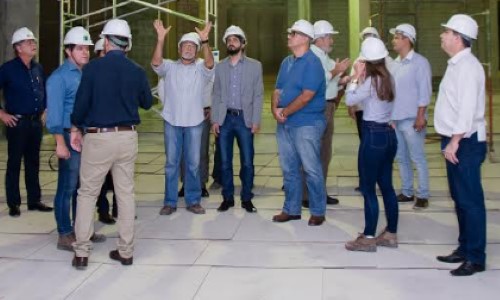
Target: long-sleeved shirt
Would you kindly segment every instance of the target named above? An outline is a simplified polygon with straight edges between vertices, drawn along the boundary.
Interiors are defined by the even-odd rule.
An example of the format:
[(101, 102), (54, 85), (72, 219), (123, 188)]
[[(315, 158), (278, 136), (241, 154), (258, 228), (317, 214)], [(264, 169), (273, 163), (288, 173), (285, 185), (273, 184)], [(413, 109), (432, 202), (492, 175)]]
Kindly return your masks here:
[(73, 110), (76, 95), (81, 79), (81, 70), (72, 62), (66, 59), (63, 64), (50, 75), (47, 81), (47, 114), (46, 127), (51, 134), (63, 134), (64, 129), (71, 128), (71, 124), (70, 117)]
[(243, 65), (245, 62), (245, 56), (242, 56), (235, 65), (229, 64), (229, 81), (228, 90), (229, 88), (228, 95), (230, 96), (229, 100), (227, 104), (228, 108), (242, 110), (241, 95), (241, 91), (242, 73)]
[(318, 120), (324, 119), (324, 111), (326, 103), (325, 94), (326, 88), (324, 70), (318, 57), (310, 50), (300, 57), (295, 57), (291, 55), (285, 58), (281, 64), (277, 78), (276, 87), (281, 93), (277, 107), (284, 108), (290, 104), (306, 90), (313, 91), (314, 95), (310, 101), (303, 107), (287, 117), (285, 124), (292, 126), (307, 126), (313, 124)]
[(375, 88), (372, 84), (372, 77), (367, 77), (365, 81), (356, 87), (349, 85), (346, 91), (346, 105), (351, 106), (362, 104), (364, 108), (363, 113), (363, 120), (368, 121), (373, 121), (379, 123), (388, 123), (391, 119), (391, 115), (394, 101), (390, 102), (379, 99)]
[(403, 60), (398, 56), (391, 65), (389, 69), (394, 79), (395, 85), (395, 93), (394, 106), (392, 114), (392, 120), (403, 120), (412, 118), (416, 118), (419, 107), (426, 107), (429, 105), (432, 93), (432, 74), (430, 65), (427, 59), (421, 55), (411, 50)]
[(151, 66), (157, 75), (163, 78), (163, 92), (162, 103), (164, 104), (162, 114), (163, 118), (169, 123), (174, 126), (180, 126), (184, 127), (195, 126), (199, 124), (204, 120), (205, 92), (206, 87), (212, 80), (215, 68), (211, 69), (206, 68), (203, 59), (197, 59), (193, 64), (185, 65), (180, 61), (164, 60), (162, 64), (158, 66)]
[(441, 82), (434, 112), (434, 127), (439, 134), (449, 137), (456, 134), (464, 134), (465, 139), (477, 132), (479, 141), (486, 141), (486, 124), (484, 116), (485, 112), (485, 76), (483, 67), (476, 57), (472, 54), (470, 48), (466, 48), (458, 53), (448, 60), (448, 66)]
[(72, 124), (81, 127), (103, 127), (126, 126), (135, 125), (140, 123), (138, 108), (149, 109), (152, 105), (152, 96), (145, 70), (126, 57), (123, 51), (115, 50), (107, 53), (105, 57), (93, 60), (83, 68), (81, 83), (78, 89), (71, 119)]
[[(46, 107), (45, 96), (45, 78), (42, 66), (33, 60), (30, 63), (29, 69), (18, 56), (0, 66), (0, 90), (3, 90), (5, 102), (4, 110), (10, 114), (31, 115), (43, 113)], [(0, 104), (0, 109), (3, 107)]]
[(326, 83), (326, 88), (325, 97), (327, 100), (331, 100), (337, 97), (338, 93), (338, 85), (340, 78), (340, 74), (334, 77), (333, 77), (331, 72), (335, 67), (335, 61), (329, 57), (327, 53), (323, 50), (315, 45), (311, 45), (311, 50), (320, 60), (324, 70)]

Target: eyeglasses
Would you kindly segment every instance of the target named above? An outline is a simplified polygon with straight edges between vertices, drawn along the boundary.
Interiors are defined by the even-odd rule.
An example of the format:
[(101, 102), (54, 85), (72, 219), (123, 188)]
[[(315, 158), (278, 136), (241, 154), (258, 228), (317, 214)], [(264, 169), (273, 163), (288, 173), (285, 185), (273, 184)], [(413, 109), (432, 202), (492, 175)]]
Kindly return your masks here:
[(287, 33), (289, 37), (294, 37), (298, 35), (304, 35), (303, 33), (295, 31), (292, 31)]

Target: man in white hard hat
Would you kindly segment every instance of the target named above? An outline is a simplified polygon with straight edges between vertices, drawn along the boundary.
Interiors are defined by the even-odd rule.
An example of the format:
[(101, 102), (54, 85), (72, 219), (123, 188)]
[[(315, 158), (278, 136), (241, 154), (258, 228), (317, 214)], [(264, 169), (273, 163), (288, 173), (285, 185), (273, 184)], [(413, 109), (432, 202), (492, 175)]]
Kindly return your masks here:
[(73, 110), (71, 117), (71, 147), (77, 151), (81, 151), (80, 184), (78, 191), (75, 227), (76, 241), (73, 245), (75, 253), (72, 264), (77, 269), (83, 269), (87, 267), (92, 244), (91, 238), (94, 234), (94, 218), (96, 202), (107, 173), (111, 170), (119, 209), (117, 250), (110, 251), (109, 258), (119, 261), (123, 265), (131, 265), (133, 261), (135, 209), (134, 188), (134, 170), (138, 147), (138, 138), (136, 127), (140, 122), (138, 108), (149, 109), (152, 105), (152, 96), (145, 71), (134, 62), (127, 58), (126, 52), (131, 49), (132, 36), (128, 22), (120, 19), (112, 19), (106, 23), (101, 34), (104, 41), (105, 56), (91, 61), (84, 67)]
[(471, 52), (471, 46), (477, 38), (478, 28), (476, 21), (467, 15), (459, 14), (451, 17), (446, 24), (442, 24), (444, 31), (440, 36), (442, 49), (449, 56), (448, 65), (440, 86), (434, 113), (434, 125), (436, 132), (442, 136), (441, 148), (446, 162), (448, 181), (451, 196), (455, 204), (459, 227), (458, 248), (449, 255), (436, 257), (438, 260), (447, 263), (462, 263), (457, 269), (450, 271), (453, 276), (468, 276), (485, 270), (486, 256), (486, 215), (483, 190), (481, 180), (481, 166), (486, 156), (486, 147), (485, 94), (485, 77), (484, 70), (480, 62)]
[(104, 47), (104, 40), (105, 39), (101, 38), (95, 43), (94, 48), (94, 52), (98, 57), (102, 57), (105, 56)]
[(44, 120), (44, 113), (46, 105), (45, 92), (45, 78), (42, 66), (33, 59), (37, 53), (37, 41), (33, 33), (28, 28), (24, 27), (15, 31), (12, 37), (12, 44), (16, 57), (0, 66), (0, 88), (3, 92), (5, 102), (3, 108), (0, 104), (0, 118), (6, 127), (6, 135), (8, 143), (7, 152), (7, 165), (5, 179), (6, 198), (9, 209), (9, 216), (14, 217), (19, 217), (21, 213), (20, 209), (21, 199), (19, 183), (21, 166), (21, 161), (24, 159), (28, 210), (34, 210), (49, 212), (53, 209), (41, 202), (41, 192), (39, 180), (40, 150)]
[[(429, 175), (425, 149), (425, 143), (427, 120), (427, 107), (431, 101), (432, 91), (432, 74), (430, 64), (426, 58), (413, 49), (416, 42), (416, 29), (410, 24), (403, 23), (389, 30), (393, 36), (392, 43), (393, 49), (398, 55), (391, 65), (390, 70), (395, 82), (395, 100), (391, 119), (395, 127), (398, 143), (397, 153), (396, 157), (399, 165), (399, 173), (401, 180), (401, 192), (398, 196), (398, 202), (414, 202), (414, 209), (426, 209), (429, 204), (428, 200), (430, 196), (429, 189)], [(413, 182), (413, 165), (415, 165), (418, 175), (418, 189), (414, 193)]]
[[(66, 33), (64, 40), (64, 53), (66, 58), (63, 64), (53, 72), (47, 81), (47, 130), (53, 135), (56, 142), (56, 155), (59, 159), (57, 191), (54, 200), (55, 217), (59, 236), (57, 246), (59, 250), (73, 251), (72, 243), (76, 242), (70, 212), (72, 207), (73, 217), (76, 210), (76, 204), (71, 201), (78, 187), (80, 164), (80, 152), (74, 150), (70, 144), (70, 135), (71, 125), (70, 116), (73, 109), (76, 94), (82, 75), (81, 70), (89, 61), (89, 46), (93, 45), (89, 32), (82, 27), (74, 27)], [(93, 242), (101, 242), (105, 240), (105, 235), (95, 234), (92, 238)]]
[(241, 207), (250, 213), (257, 211), (252, 202), (253, 195), (252, 190), (254, 182), (254, 136), (260, 129), (263, 101), (263, 74), (261, 62), (250, 58), (245, 55), (245, 50), (247, 43), (245, 34), (240, 27), (232, 25), (224, 32), (223, 41), (226, 46), (228, 56), (218, 64), (215, 69), (214, 93), (212, 109), (212, 130), (219, 138), (222, 168), (222, 191), (223, 201), (217, 210), (223, 212), (234, 206), (233, 159), (233, 146), (235, 138), (239, 148), (241, 167), (240, 171), (241, 189)]
[[(334, 130), (334, 113), (340, 102), (339, 91), (339, 82), (341, 77), (350, 65), (350, 61), (347, 57), (341, 61), (338, 59), (335, 61), (328, 56), (332, 52), (334, 43), (334, 35), (339, 34), (327, 20), (320, 20), (314, 23), (314, 39), (311, 48), (312, 52), (320, 59), (324, 70), (326, 82), (326, 103), (325, 110), (326, 126), (325, 131), (321, 139), (321, 147), (320, 154), (325, 184), (328, 173), (328, 168), (331, 161), (332, 153), (332, 141)], [(326, 203), (332, 205), (340, 203), (338, 199), (327, 195)], [(304, 189), (303, 206), (308, 208), (307, 189)]]
[(325, 73), (320, 60), (309, 48), (314, 38), (314, 29), (312, 24), (305, 20), (298, 20), (288, 31), (288, 47), (293, 54), (285, 58), (281, 64), (272, 98), (272, 113), (277, 122), (277, 138), (279, 158), (284, 180), (285, 200), (281, 213), (273, 217), (273, 222), (285, 222), (301, 219), (301, 205), (303, 193), (301, 168), (304, 174), (308, 191), (309, 205), (311, 216), (308, 223), (311, 226), (319, 226), (325, 221), (326, 201), (326, 192), (320, 156), (321, 138), (324, 132), (326, 125), (324, 114), (326, 100), (325, 95), (326, 86), (325, 81)]
[[(200, 160), (201, 137), (205, 118), (204, 111), (204, 92), (214, 73), (214, 59), (208, 43), (209, 34), (212, 26), (211, 22), (207, 23), (203, 30), (195, 28), (197, 32), (185, 33), (178, 42), (178, 49), (180, 58), (175, 61), (162, 59), (165, 38), (171, 27), (165, 28), (161, 20), (154, 20), (154, 27), (157, 33), (157, 42), (151, 62), (153, 69), (164, 81), (164, 95), (161, 100), (164, 104), (162, 114), (164, 119), (166, 159), (165, 174), (165, 189), (164, 206), (160, 211), (160, 215), (170, 215), (176, 211), (178, 199), (178, 186), (181, 155), (183, 154), (185, 163), (184, 194), (187, 210), (195, 214), (204, 214), (205, 210), (201, 205), (201, 190), (199, 166)], [(197, 51), (202, 51), (205, 59), (197, 59)]]

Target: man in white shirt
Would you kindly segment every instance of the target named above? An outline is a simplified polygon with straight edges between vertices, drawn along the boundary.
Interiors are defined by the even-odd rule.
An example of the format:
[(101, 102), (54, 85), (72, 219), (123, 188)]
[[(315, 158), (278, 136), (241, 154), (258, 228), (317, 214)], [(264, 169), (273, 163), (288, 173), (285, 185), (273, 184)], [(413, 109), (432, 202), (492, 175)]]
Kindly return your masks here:
[[(196, 214), (204, 214), (206, 210), (200, 205), (201, 193), (200, 174), (199, 170), (202, 129), (205, 118), (204, 111), (204, 91), (213, 76), (214, 62), (213, 55), (208, 44), (208, 37), (212, 26), (209, 21), (203, 30), (196, 29), (197, 33), (191, 32), (182, 36), (178, 44), (180, 59), (176, 61), (162, 59), (165, 38), (171, 27), (165, 28), (159, 19), (153, 23), (157, 33), (157, 42), (151, 63), (154, 71), (164, 79), (164, 95), (162, 101), (164, 105), (162, 115), (165, 120), (165, 146), (167, 159), (165, 169), (165, 192), (164, 205), (159, 215), (169, 215), (176, 211), (177, 207), (178, 193), (177, 193), (181, 155), (184, 154), (185, 168), (185, 176), (184, 181), (187, 210)], [(203, 53), (205, 60), (197, 59), (197, 53), (200, 49)]]
[[(321, 144), (320, 155), (325, 183), (328, 175), (328, 167), (330, 163), (332, 155), (332, 141), (334, 130), (334, 113), (340, 102), (340, 97), (338, 97), (338, 88), (340, 77), (350, 65), (350, 61), (347, 57), (341, 61), (338, 59), (335, 61), (329, 57), (329, 53), (331, 53), (333, 49), (334, 40), (333, 36), (338, 33), (328, 21), (324, 20), (320, 20), (314, 23), (314, 39), (311, 48), (312, 52), (319, 58), (324, 69), (326, 82), (326, 102), (325, 111), (326, 127), (321, 139)], [(327, 195), (327, 204), (334, 205), (339, 203), (338, 199)], [(303, 206), (308, 208), (307, 190), (308, 189), (304, 188)]]
[(434, 113), (434, 125), (436, 130), (442, 137), (442, 152), (446, 161), (448, 181), (451, 196), (454, 202), (459, 225), (459, 247), (449, 255), (436, 257), (439, 261), (450, 263), (463, 263), (456, 269), (451, 271), (452, 276), (468, 276), (485, 270), (486, 252), (486, 215), (483, 190), (481, 180), (481, 166), (486, 156), (485, 88), (485, 75), (482, 65), (471, 52), (471, 44), (477, 39), (478, 27), (476, 21), (467, 15), (459, 14), (451, 17), (447, 23), (441, 25), (445, 28), (441, 36), (441, 48), (449, 55), (448, 66), (445, 74), (441, 82)]
[[(397, 153), (396, 157), (399, 165), (399, 173), (401, 180), (401, 192), (398, 196), (398, 202), (413, 202), (415, 198), (414, 209), (423, 209), (428, 207), (429, 191), (429, 176), (425, 148), (425, 142), (427, 122), (427, 106), (429, 105), (432, 93), (432, 74), (430, 64), (426, 58), (414, 50), (414, 45), (416, 41), (416, 30), (412, 25), (403, 23), (391, 29), (390, 33), (394, 35), (392, 41), (393, 49), (398, 55), (389, 68), (395, 82), (395, 100), (391, 119), (395, 127), (398, 142)], [(415, 165), (418, 175), (418, 188), (414, 194), (413, 181), (413, 164)]]

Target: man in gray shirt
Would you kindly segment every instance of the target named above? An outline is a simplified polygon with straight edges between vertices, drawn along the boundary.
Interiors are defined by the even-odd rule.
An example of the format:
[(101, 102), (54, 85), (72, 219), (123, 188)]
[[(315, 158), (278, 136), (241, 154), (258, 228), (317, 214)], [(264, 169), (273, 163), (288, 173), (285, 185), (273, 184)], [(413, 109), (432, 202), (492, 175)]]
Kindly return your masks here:
[(233, 168), (232, 164), (234, 139), (236, 138), (240, 151), (240, 160), (241, 164), (240, 177), (242, 183), (241, 194), (242, 208), (251, 213), (257, 211), (251, 201), (254, 195), (252, 191), (254, 176), (254, 147), (253, 140), (260, 127), (263, 101), (263, 82), (262, 67), (260, 62), (247, 57), (244, 52), (246, 45), (246, 36), (240, 27), (232, 25), (226, 29), (223, 40), (226, 45), (228, 57), (221, 61), (215, 68), (215, 76), (212, 109), (212, 129), (215, 135), (219, 136), (222, 170), (222, 191), (223, 201), (217, 211), (225, 211), (234, 206), (234, 195)]
[(398, 197), (398, 202), (414, 202), (413, 170), (412, 161), (416, 167), (418, 174), (418, 186), (414, 208), (421, 209), (428, 207), (429, 189), (429, 178), (427, 162), (425, 152), (425, 142), (427, 119), (426, 109), (430, 102), (432, 92), (431, 81), (431, 68), (427, 59), (414, 51), (414, 44), (416, 40), (416, 30), (411, 24), (401, 24), (389, 31), (394, 35), (392, 42), (393, 48), (398, 54), (390, 68), (395, 82), (395, 97), (393, 113), (391, 118), (395, 124), (398, 143), (397, 157), (402, 186), (401, 193)]

